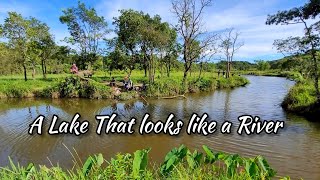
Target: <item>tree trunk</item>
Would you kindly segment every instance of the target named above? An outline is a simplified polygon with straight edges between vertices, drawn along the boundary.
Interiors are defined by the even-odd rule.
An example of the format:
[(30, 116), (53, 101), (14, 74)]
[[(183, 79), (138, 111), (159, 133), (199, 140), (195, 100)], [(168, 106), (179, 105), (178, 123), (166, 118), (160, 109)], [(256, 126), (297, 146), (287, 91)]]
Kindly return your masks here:
[(226, 76), (226, 78), (229, 78), (230, 76), (230, 62), (227, 62)]
[(170, 77), (170, 64), (168, 64), (167, 66), (166, 64), (167, 77)]
[(317, 100), (318, 104), (320, 102), (320, 98), (319, 83), (318, 64), (317, 65), (316, 51), (314, 50), (312, 50), (312, 55), (314, 67), (314, 86), (316, 90)]
[(27, 65), (23, 64), (24, 76), (25, 81), (27, 81), (27, 73), (26, 66)]
[(32, 78), (34, 81), (36, 72), (35, 68), (35, 64), (36, 63), (32, 62)]
[(183, 80), (182, 83), (184, 87), (186, 84), (187, 77), (187, 73), (188, 73), (186, 69), (185, 69), (183, 77)]
[(184, 72), (182, 84), (184, 87), (186, 84), (187, 79), (188, 71), (191, 70), (191, 65), (192, 65), (191, 63), (189, 67), (187, 63), (187, 61), (184, 66), (185, 69)]
[(144, 66), (144, 76), (147, 77), (147, 66), (145, 62), (143, 66)]
[(153, 73), (152, 68), (152, 57), (150, 57), (148, 65), (148, 69), (149, 75), (148, 74), (149, 78), (149, 84), (153, 84), (152, 78), (153, 80), (152, 75), (152, 71)]
[(46, 79), (46, 72), (45, 63), (43, 59), (41, 62), (42, 68), (43, 78)]
[(202, 62), (201, 64), (200, 62), (200, 68), (199, 75), (198, 79), (202, 78), (201, 77), (203, 66)]

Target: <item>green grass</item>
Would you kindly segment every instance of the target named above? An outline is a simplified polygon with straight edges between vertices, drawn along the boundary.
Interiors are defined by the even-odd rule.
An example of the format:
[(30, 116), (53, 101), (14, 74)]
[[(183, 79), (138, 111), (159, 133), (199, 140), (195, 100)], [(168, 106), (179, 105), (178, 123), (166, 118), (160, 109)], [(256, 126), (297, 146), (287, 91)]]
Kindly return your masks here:
[(315, 105), (317, 100), (316, 95), (315, 89), (313, 83), (310, 81), (307, 81), (303, 82), (299, 82), (294, 85), (286, 96), (282, 104), (282, 105), (286, 110), (294, 112), (302, 113), (310, 111), (310, 108), (314, 106)]
[[(24, 81), (22, 75), (8, 76), (0, 76), (0, 98), (9, 97), (50, 97), (54, 98), (65, 97), (72, 98), (76, 97), (89, 98), (114, 98), (110, 89), (106, 84), (101, 84), (111, 80), (113, 76), (119, 83), (126, 75), (126, 73), (122, 71), (114, 71), (111, 77), (104, 72), (95, 72), (95, 73), (89, 82), (81, 82), (80, 79), (75, 80), (71, 74), (48, 74), (47, 79), (43, 79), (41, 75), (36, 76), (36, 80), (29, 79), (28, 81)], [(148, 85), (147, 92), (143, 92), (143, 94), (150, 97), (169, 96), (193, 92), (205, 91), (209, 91), (220, 88), (232, 88), (247, 85), (248, 81), (246, 78), (238, 76), (234, 76), (229, 79), (221, 78), (223, 77), (218, 78), (216, 73), (205, 73), (199, 78), (198, 73), (193, 73), (189, 76), (185, 85), (182, 84), (183, 71), (171, 73), (169, 78), (164, 74), (156, 73), (154, 84)], [(148, 83), (148, 79), (142, 71), (133, 71), (130, 78), (135, 84)], [(131, 92), (123, 92), (119, 98), (125, 100), (135, 97), (138, 94)]]
[(183, 145), (178, 148), (175, 148), (168, 152), (162, 164), (152, 164), (149, 160), (148, 156), (150, 149), (138, 150), (132, 154), (118, 154), (110, 160), (105, 160), (101, 154), (90, 156), (84, 163), (77, 155), (70, 154), (73, 158), (74, 165), (72, 169), (63, 169), (58, 166), (47, 167), (42, 165), (37, 166), (32, 163), (25, 167), (18, 164), (14, 164), (10, 158), (10, 166), (0, 168), (0, 179), (81, 179), (113, 179), (117, 180), (128, 179), (193, 179), (232, 180), (263, 179), (270, 179), (276, 177), (276, 172), (271, 168), (266, 159), (260, 156), (252, 158), (243, 157), (236, 154), (230, 154), (223, 152), (216, 152), (208, 147), (203, 145), (203, 152), (191, 151)]
[(36, 95), (39, 92), (43, 91), (43, 90), (54, 86), (57, 85), (58, 81), (53, 79), (43, 80), (39, 79), (35, 80), (25, 81), (21, 79), (13, 80), (14, 79), (6, 80), (2, 80), (4, 79), (0, 80), (0, 97), (32, 97)]

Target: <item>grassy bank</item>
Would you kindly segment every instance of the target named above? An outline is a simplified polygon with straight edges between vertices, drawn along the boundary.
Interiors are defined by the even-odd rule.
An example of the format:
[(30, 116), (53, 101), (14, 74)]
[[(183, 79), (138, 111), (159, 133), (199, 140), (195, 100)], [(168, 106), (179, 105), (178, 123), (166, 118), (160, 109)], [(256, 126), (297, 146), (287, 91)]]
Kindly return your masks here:
[[(101, 72), (96, 74), (90, 79), (79, 78), (78, 76), (69, 75), (67, 74), (55, 75), (50, 76), (46, 79), (37, 78), (34, 80), (23, 81), (22, 77), (17, 76), (11, 77), (0, 77), (0, 97), (4, 98), (9, 97), (16, 97), (20, 98), (27, 97), (71, 98), (92, 98), (97, 99), (102, 98), (117, 98), (125, 100), (138, 97), (140, 93), (146, 96), (152, 97), (171, 96), (187, 93), (191, 93), (201, 91), (209, 91), (221, 88), (231, 88), (243, 86), (249, 83), (247, 79), (239, 76), (235, 76), (229, 79), (221, 78), (216, 77), (214, 74), (205, 74), (200, 78), (197, 76), (193, 76), (189, 77), (185, 86), (182, 85), (182, 72), (171, 73), (173, 74), (169, 77), (157, 75), (154, 84), (148, 86), (146, 92), (140, 92), (138, 93), (134, 91), (126, 92), (122, 92), (119, 97), (115, 97), (111, 89), (108, 84), (111, 78)], [(132, 80), (135, 84), (142, 83), (148, 83), (148, 79), (140, 72), (136, 72), (131, 75)], [(118, 82), (122, 81), (125, 74), (120, 72), (112, 76)]]
[(302, 81), (303, 79), (302, 75), (298, 72), (292, 71), (286, 71), (274, 70), (260, 71), (256, 70), (258, 71), (243, 71), (239, 73), (246, 75), (264, 76), (284, 77), (285, 77), (292, 80), (298, 81)]
[(317, 102), (316, 93), (313, 83), (309, 80), (305, 80), (307, 81), (301, 81), (296, 83), (289, 91), (282, 103), (282, 107), (287, 111), (306, 116), (308, 119), (313, 120), (319, 120), (315, 117), (319, 117), (320, 113), (320, 106)]
[(108, 161), (103, 158), (102, 154), (92, 156), (82, 163), (79, 157), (73, 155), (75, 164), (73, 169), (65, 170), (57, 166), (50, 167), (42, 166), (37, 166), (30, 164), (26, 167), (15, 164), (11, 162), (9, 167), (0, 168), (0, 178), (3, 179), (122, 179), (208, 179), (231, 179), (235, 180), (252, 179), (270, 179), (275, 177), (276, 173), (269, 165), (265, 158), (259, 156), (252, 158), (248, 158), (242, 157), (236, 154), (229, 154), (222, 152), (216, 152), (206, 146), (203, 146), (203, 153), (196, 150), (192, 152), (183, 145), (178, 148), (174, 148), (166, 155), (163, 163), (158, 165), (148, 162), (148, 154), (150, 149), (139, 150), (131, 154), (119, 154)]

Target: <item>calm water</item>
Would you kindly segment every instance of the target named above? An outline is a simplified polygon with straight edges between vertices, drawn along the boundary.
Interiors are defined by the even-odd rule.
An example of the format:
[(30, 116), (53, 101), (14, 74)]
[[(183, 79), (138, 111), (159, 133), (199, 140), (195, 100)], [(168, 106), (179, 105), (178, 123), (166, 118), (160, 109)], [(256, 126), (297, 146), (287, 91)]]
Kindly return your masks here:
[[(166, 99), (154, 100), (148, 99), (148, 104), (142, 100), (116, 103), (109, 100), (63, 99), (55, 100), (9, 99), (0, 101), (0, 166), (8, 165), (8, 155), (14, 160), (24, 164), (31, 162), (50, 166), (50, 161), (54, 164), (58, 163), (63, 167), (72, 167), (72, 157), (63, 144), (70, 148), (74, 148), (83, 160), (89, 155), (102, 152), (107, 159), (119, 152), (129, 152), (148, 147), (152, 148), (150, 156), (153, 161), (161, 162), (166, 152), (182, 143), (191, 148), (200, 148), (205, 144), (216, 150), (220, 150), (239, 154), (250, 157), (258, 155), (264, 155), (274, 168), (278, 171), (278, 175), (289, 175), (295, 179), (299, 177), (306, 179), (320, 179), (320, 125), (309, 122), (302, 118), (285, 113), (280, 106), (281, 102), (288, 90), (294, 83), (283, 78), (273, 77), (259, 77), (249, 76), (250, 85), (232, 90), (221, 90), (209, 93), (189, 94), (186, 99)], [(177, 138), (162, 134), (158, 135), (151, 134), (142, 136), (137, 133), (133, 135), (109, 135), (103, 134), (99, 137), (95, 132), (97, 124), (95, 114), (110, 114), (115, 111), (121, 116), (116, 119), (129, 120), (132, 116), (141, 119), (144, 113), (150, 113), (152, 121), (165, 120), (169, 113), (174, 113), (177, 118), (187, 121), (193, 112), (200, 114), (207, 112), (210, 120), (215, 120), (220, 124), (225, 120), (231, 121), (235, 123), (234, 133), (226, 135), (217, 132), (209, 136), (193, 135), (189, 136), (183, 130)], [(70, 121), (76, 112), (80, 113), (82, 118), (90, 121), (90, 130), (87, 134), (77, 137), (73, 135), (60, 135), (50, 136), (46, 134), (48, 122), (47, 120), (43, 135), (28, 135), (29, 124), (41, 113), (50, 119), (54, 113), (62, 120)], [(249, 136), (245, 135), (241, 136), (235, 132), (238, 122), (237, 117), (244, 114), (249, 114), (255, 116), (260, 116), (262, 120), (285, 120), (285, 129), (281, 129), (277, 135), (270, 135), (264, 134)]]

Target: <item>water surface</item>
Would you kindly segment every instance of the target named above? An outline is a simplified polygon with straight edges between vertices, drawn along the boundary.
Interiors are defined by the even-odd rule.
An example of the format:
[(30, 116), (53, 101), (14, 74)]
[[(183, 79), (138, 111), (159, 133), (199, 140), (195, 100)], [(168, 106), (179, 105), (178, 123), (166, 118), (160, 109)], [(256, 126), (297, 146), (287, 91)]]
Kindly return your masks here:
[[(22, 164), (30, 162), (47, 165), (58, 164), (63, 167), (72, 167), (72, 157), (63, 144), (67, 146), (70, 150), (75, 149), (82, 160), (93, 153), (102, 153), (108, 159), (119, 152), (132, 152), (138, 149), (152, 147), (150, 158), (156, 162), (162, 162), (166, 152), (174, 147), (184, 144), (192, 149), (200, 149), (202, 145), (207, 145), (216, 150), (226, 151), (232, 153), (238, 153), (244, 156), (252, 157), (258, 155), (263, 155), (278, 172), (278, 175), (288, 175), (294, 178), (315, 179), (320, 179), (320, 125), (306, 121), (304, 118), (285, 113), (280, 106), (280, 104), (288, 90), (295, 83), (284, 78), (274, 77), (263, 77), (247, 76), (251, 83), (245, 87), (238, 88), (231, 90), (218, 90), (214, 92), (205, 93), (189, 94), (186, 99), (147, 99), (148, 103), (141, 99), (136, 101), (119, 102), (119, 103), (108, 100), (69, 99), (8, 99), (0, 101), (0, 166), (8, 165), (8, 156)], [(99, 136), (95, 133), (97, 122), (94, 115), (101, 114), (110, 114), (114, 112), (119, 114), (118, 120), (129, 120), (132, 116), (141, 119), (145, 113), (150, 113), (152, 121), (165, 120), (170, 113), (174, 113), (177, 119), (181, 119), (187, 122), (193, 113), (208, 113), (209, 119), (217, 121), (219, 125), (226, 120), (234, 123), (233, 133), (229, 134), (222, 134), (218, 132), (208, 136), (196, 135), (187, 135), (184, 130), (176, 137), (163, 134), (157, 135), (151, 134), (142, 136), (137, 133), (130, 135), (103, 134)], [(90, 130), (87, 134), (79, 136), (69, 135), (58, 135), (50, 136), (45, 132), (50, 121), (46, 121), (43, 135), (28, 135), (29, 124), (41, 113), (50, 119), (56, 113), (61, 120), (70, 121), (76, 112), (81, 114), (81, 119), (90, 121)], [(262, 120), (285, 120), (285, 129), (281, 129), (277, 135), (262, 134), (258, 135), (239, 135), (235, 132), (239, 123), (237, 117), (246, 114), (260, 116)]]

